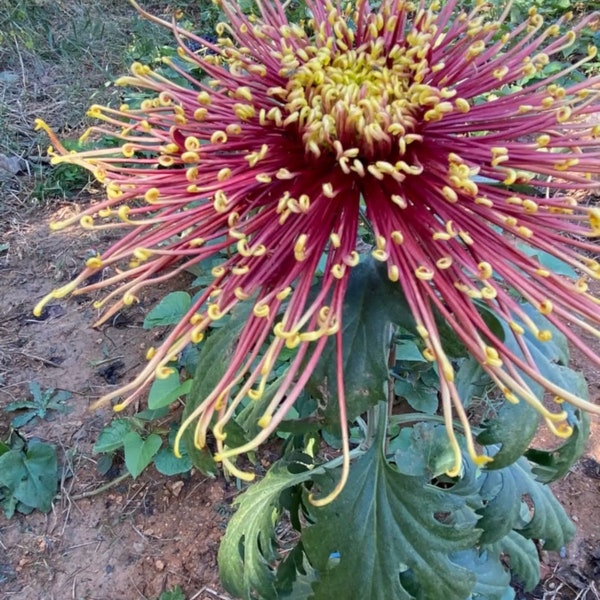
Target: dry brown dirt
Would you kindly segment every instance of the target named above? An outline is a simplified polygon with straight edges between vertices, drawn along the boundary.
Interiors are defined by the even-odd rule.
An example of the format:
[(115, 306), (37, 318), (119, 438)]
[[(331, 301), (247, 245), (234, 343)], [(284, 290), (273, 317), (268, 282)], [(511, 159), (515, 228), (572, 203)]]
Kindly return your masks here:
[(109, 409), (89, 411), (90, 404), (109, 388), (128, 378), (144, 362), (145, 348), (155, 342), (156, 333), (141, 329), (144, 313), (166, 290), (156, 290), (154, 295), (100, 331), (90, 328), (96, 312), (87, 298), (51, 303), (39, 320), (30, 313), (35, 302), (56, 285), (73, 278), (90, 249), (106, 243), (105, 239), (75, 231), (53, 236), (48, 231), (48, 214), (35, 214), (26, 222), (14, 222), (4, 229), (3, 239), (11, 246), (0, 258), (0, 439), (6, 439), (11, 416), (1, 409), (9, 402), (27, 397), (29, 381), (37, 381), (43, 389), (52, 388), (71, 391), (70, 412), (24, 427), (20, 432), (27, 438), (36, 437), (58, 445), (62, 472), (60, 491), (50, 514), (17, 515), (9, 521), (0, 514), (0, 597), (17, 600), (63, 600), (67, 598), (93, 600), (156, 598), (162, 592), (180, 584), (188, 598), (204, 599), (226, 597), (218, 585), (216, 554), (236, 490), (222, 479), (211, 480), (194, 471), (189, 477), (164, 477), (150, 467), (135, 481), (129, 478), (101, 493), (85, 497), (111, 481), (97, 473), (92, 445), (112, 415)]
[[(211, 480), (194, 471), (190, 477), (164, 477), (150, 467), (135, 481), (130, 478), (115, 483), (97, 473), (92, 445), (111, 418), (110, 410), (89, 411), (90, 404), (105, 391), (127, 378), (143, 363), (146, 346), (156, 343), (155, 332), (141, 329), (144, 314), (168, 289), (154, 290), (152, 296), (100, 330), (90, 328), (95, 316), (89, 297), (53, 302), (39, 320), (31, 315), (33, 304), (53, 287), (74, 277), (91, 249), (106, 246), (108, 238), (75, 230), (53, 234), (48, 233), (49, 212), (37, 209), (22, 217), (4, 222), (0, 236), (10, 247), (0, 254), (0, 439), (6, 439), (11, 415), (2, 410), (7, 403), (27, 396), (28, 383), (71, 391), (70, 412), (23, 429), (22, 434), (52, 442), (59, 447), (62, 472), (60, 491), (49, 514), (18, 515), (9, 521), (0, 513), (0, 597), (13, 600), (66, 600), (156, 599), (161, 592), (180, 584), (188, 599), (228, 598), (219, 587), (215, 555), (237, 490), (221, 478)], [(533, 594), (517, 594), (518, 598), (546, 600), (595, 600), (600, 596), (600, 425), (595, 419), (587, 452), (562, 482), (555, 485), (555, 492), (578, 527), (576, 538), (559, 554), (542, 553), (544, 579)], [(593, 398), (599, 398), (600, 373), (575, 353), (574, 365), (587, 373)], [(106, 484), (111, 487), (102, 493), (95, 493)], [(58, 212), (72, 209), (64, 205)]]

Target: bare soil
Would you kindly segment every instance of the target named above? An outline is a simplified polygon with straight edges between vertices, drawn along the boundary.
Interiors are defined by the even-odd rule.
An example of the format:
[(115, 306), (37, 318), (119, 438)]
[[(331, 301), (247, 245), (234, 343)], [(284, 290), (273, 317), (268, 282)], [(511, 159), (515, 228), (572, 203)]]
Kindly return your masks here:
[[(38, 320), (31, 313), (34, 303), (56, 285), (69, 280), (77, 272), (90, 249), (108, 242), (96, 236), (75, 231), (53, 236), (48, 231), (49, 214), (33, 212), (28, 220), (4, 224), (1, 238), (11, 245), (0, 257), (0, 439), (6, 439), (12, 416), (1, 409), (9, 402), (28, 397), (28, 382), (37, 381), (41, 387), (71, 391), (68, 413), (21, 428), (20, 433), (27, 438), (37, 437), (58, 446), (62, 471), (60, 491), (49, 514), (16, 515), (10, 521), (0, 514), (0, 598), (27, 600), (60, 600), (71, 598), (91, 600), (157, 598), (161, 592), (180, 585), (188, 598), (205, 599), (226, 598), (218, 584), (216, 554), (236, 490), (222, 479), (211, 480), (194, 471), (190, 476), (166, 478), (150, 467), (137, 479), (118, 480), (119, 470), (111, 470), (105, 478), (98, 473), (92, 447), (100, 432), (113, 416), (110, 408), (90, 412), (89, 405), (108, 389), (128, 378), (144, 362), (145, 348), (155, 342), (156, 333), (141, 329), (144, 313), (166, 290), (155, 290), (155, 295), (100, 330), (90, 328), (95, 316), (89, 297), (51, 304)], [(102, 493), (95, 492), (114, 482), (118, 483)]]

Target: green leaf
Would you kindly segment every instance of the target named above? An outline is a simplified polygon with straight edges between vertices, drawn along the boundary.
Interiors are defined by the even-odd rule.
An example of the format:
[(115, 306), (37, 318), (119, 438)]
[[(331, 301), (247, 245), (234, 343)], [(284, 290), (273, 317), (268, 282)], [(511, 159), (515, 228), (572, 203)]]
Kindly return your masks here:
[[(526, 452), (537, 430), (539, 418), (536, 410), (523, 401), (515, 405), (505, 402), (494, 419), (485, 425), (485, 431), (480, 434), (477, 439), (481, 444), (502, 444), (502, 448), (494, 457), (494, 461), (488, 465), (487, 469), (497, 469), (506, 466)], [(529, 332), (521, 337), (530, 355), (541, 375), (558, 386), (583, 398), (587, 398), (587, 384), (582, 374), (576, 372), (564, 365), (568, 360), (568, 349), (565, 336), (554, 327), (530, 305), (525, 305), (524, 309), (541, 329), (549, 329), (552, 333), (552, 341), (540, 342)], [(517, 343), (515, 336), (506, 328), (506, 336), (505, 343), (513, 353), (522, 357), (524, 353)], [(541, 386), (523, 374), (523, 378), (527, 381), (532, 391), (542, 397), (543, 391)], [(564, 408), (572, 413), (572, 409), (565, 404)], [(574, 446), (571, 450), (575, 452)]]
[[(313, 511), (312, 516), (316, 523), (303, 530), (302, 541), (309, 560), (319, 574), (319, 580), (313, 586), (313, 600), (324, 600), (348, 597), (348, 590), (352, 590), (352, 597), (373, 600), (410, 600), (413, 595), (401, 584), (400, 573), (411, 570), (425, 598), (443, 598), (447, 600), (465, 600), (473, 588), (475, 576), (451, 561), (450, 555), (473, 546), (478, 537), (474, 512), (470, 523), (457, 527), (447, 522), (457, 508), (463, 508), (464, 501), (450, 493), (424, 483), (422, 478), (402, 475), (389, 466), (378, 447), (374, 446), (353, 465), (347, 484), (333, 503)], [(332, 566), (329, 558), (335, 553), (340, 553), (339, 563)]]
[[(563, 275), (572, 278), (577, 278), (578, 276), (577, 272), (567, 263), (554, 255), (524, 243), (518, 243), (517, 245), (518, 249), (528, 256), (537, 258), (541, 266), (543, 266), (554, 273), (559, 275)], [(555, 61), (548, 65), (544, 71), (552, 65), (561, 67), (557, 70), (562, 70), (563, 65)], [(544, 73), (546, 76), (550, 75), (549, 71)]]
[(450, 469), (455, 461), (454, 454), (449, 442), (445, 427), (424, 422), (420, 422), (411, 428), (407, 427), (402, 429), (399, 436), (391, 440), (387, 452), (394, 452), (394, 459), (399, 471), (406, 475), (426, 477), (428, 481), (440, 475)]
[(26, 411), (21, 413), (14, 417), (11, 421), (11, 425), (14, 429), (18, 429), (24, 426), (28, 423), (35, 419), (37, 415), (35, 411)]
[(540, 567), (538, 551), (534, 542), (530, 539), (526, 539), (519, 533), (512, 530), (509, 534), (493, 544), (485, 546), (492, 553), (508, 557), (510, 570), (513, 575), (524, 584), (526, 591), (532, 591), (540, 580)]
[(11, 426), (16, 429), (24, 426), (37, 417), (45, 419), (49, 410), (56, 410), (63, 412), (67, 410), (63, 403), (71, 397), (71, 393), (65, 390), (61, 390), (56, 393), (54, 389), (50, 388), (42, 392), (40, 385), (34, 381), (29, 384), (32, 400), (20, 400), (12, 402), (6, 405), (5, 410), (9, 412), (24, 411), (13, 418), (11, 422)]
[(112, 452), (122, 447), (124, 438), (131, 430), (132, 426), (129, 419), (115, 419), (106, 427), (102, 430), (93, 448), (94, 453), (107, 453)]
[(72, 393), (66, 390), (60, 390), (50, 397), (48, 403), (48, 408), (62, 412), (69, 412), (69, 408), (65, 406), (65, 402), (72, 398)]
[[(386, 383), (388, 376), (388, 356), (391, 342), (392, 324), (398, 324), (410, 329), (414, 328), (411, 314), (399, 285), (391, 283), (375, 260), (370, 259), (356, 266), (352, 271), (344, 301), (342, 322), (343, 344), (343, 368), (347, 413), (350, 421), (379, 402), (387, 400)], [(336, 339), (329, 339), (315, 369), (309, 380), (307, 388), (312, 395), (320, 400), (323, 412), (328, 423), (339, 426), (336, 347)]]
[(567, 337), (559, 330), (543, 315), (530, 303), (526, 303), (520, 306), (523, 310), (541, 330), (549, 330), (552, 334), (552, 339), (541, 343), (527, 328), (524, 336), (530, 348), (536, 348), (541, 354), (545, 356), (548, 362), (557, 363), (561, 365), (567, 365), (569, 360), (569, 351)]
[(187, 454), (183, 455), (179, 458), (175, 456), (173, 449), (169, 447), (170, 448), (162, 448), (157, 454), (154, 459), (154, 467), (162, 474), (168, 476), (172, 476), (190, 471), (193, 465), (191, 460)]
[(166, 296), (146, 315), (143, 325), (143, 329), (150, 329), (157, 326), (173, 325), (179, 323), (191, 307), (191, 296), (186, 292), (180, 291), (170, 293)]
[(132, 477), (135, 478), (150, 464), (157, 453), (162, 443), (161, 437), (156, 434), (151, 434), (144, 440), (136, 431), (130, 431), (123, 439), (125, 464)]
[[(493, 444), (502, 444), (502, 448), (494, 457), (494, 461), (488, 465), (488, 469), (496, 469), (505, 467), (526, 452), (537, 430), (539, 419), (537, 411), (521, 400), (517, 405), (505, 402), (494, 419), (484, 425), (485, 429), (477, 438), (479, 442), (486, 445)], [(524, 304), (522, 307), (540, 329), (546, 329), (552, 331), (552, 339), (546, 342), (540, 342), (528, 330), (521, 338), (541, 375), (555, 384), (583, 398), (587, 398), (587, 387), (584, 376), (564, 366), (568, 361), (568, 346), (565, 336), (530, 304)], [(525, 357), (517, 341), (515, 334), (505, 324), (505, 345), (518, 356)], [(525, 375), (523, 376), (535, 394), (543, 395), (542, 387)]]
[(397, 379), (394, 384), (394, 393), (398, 396), (404, 398), (414, 410), (428, 414), (433, 414), (437, 411), (439, 402), (438, 394), (438, 390), (432, 387), (427, 386), (419, 379), (415, 381)]
[(180, 586), (176, 586), (169, 590), (162, 592), (158, 598), (158, 600), (186, 600), (184, 592)]
[(150, 389), (148, 399), (148, 408), (155, 410), (169, 405), (190, 391), (193, 383), (191, 378), (180, 384), (179, 374), (176, 371), (164, 379), (155, 379)]
[(252, 485), (233, 502), (238, 508), (229, 523), (219, 549), (218, 558), (221, 581), (226, 590), (235, 596), (249, 600), (258, 597), (269, 600), (278, 598), (278, 592), (275, 586), (276, 577), (272, 562), (278, 558), (275, 527), (282, 510), (280, 496), (283, 491), (311, 479), (315, 472), (323, 472), (323, 469), (305, 470), (299, 473), (291, 473), (286, 463), (282, 461), (274, 464), (261, 481)]
[[(317, 574), (305, 558), (301, 542), (287, 555), (285, 562), (294, 557), (295, 553), (298, 557), (297, 563), (302, 559), (301, 564), (296, 564), (292, 565), (295, 570), (291, 584), (284, 588), (286, 582), (280, 581), (278, 576), (278, 590), (281, 590), (278, 597), (287, 600), (305, 600), (310, 597), (312, 590), (312, 584), (317, 580)], [(280, 570), (277, 572), (279, 577)]]
[(493, 381), (485, 372), (478, 360), (471, 355), (461, 362), (455, 376), (455, 383), (457, 392), (465, 409), (471, 404), (474, 398), (479, 398), (483, 397)]
[(552, 493), (551, 488), (545, 485), (534, 481), (529, 462), (524, 458), (513, 466), (518, 467), (526, 474), (529, 481), (533, 481), (522, 494), (528, 496), (534, 508), (533, 515), (525, 526), (517, 529), (525, 538), (543, 540), (544, 549), (558, 551), (571, 540), (575, 532), (575, 527), (567, 515), (564, 509)]
[(568, 441), (557, 449), (548, 451), (532, 448), (525, 453), (526, 458), (534, 464), (532, 470), (537, 480), (543, 483), (550, 483), (564, 477), (572, 466), (583, 454), (590, 432), (590, 419), (587, 413), (577, 410), (577, 420), (573, 424), (574, 430)]
[(163, 418), (169, 414), (169, 410), (168, 406), (155, 409), (151, 409), (147, 408), (141, 411), (134, 414), (131, 418), (133, 424), (138, 427), (143, 428), (144, 426), (144, 422), (148, 422), (158, 420)]
[[(250, 402), (240, 411), (235, 420), (249, 436), (256, 436), (262, 428), (257, 424), (275, 394), (279, 389), (286, 375), (285, 373), (278, 377), (266, 387), (262, 395), (259, 399)], [(289, 423), (294, 427), (295, 420)]]
[(96, 463), (96, 468), (97, 472), (101, 475), (107, 475), (113, 466), (113, 461), (114, 455), (111, 453), (101, 454)]
[[(223, 327), (212, 331), (202, 346), (191, 388), (187, 396), (185, 407), (183, 412), (182, 421), (186, 419), (208, 396), (218, 384), (224, 375), (230, 360), (236, 351), (238, 338), (252, 307), (252, 303), (248, 302), (235, 308), (230, 319)], [(206, 448), (202, 449), (195, 448), (193, 432), (194, 428), (192, 424), (184, 433), (183, 442), (195, 467), (206, 475), (213, 476), (217, 473), (217, 468), (211, 455)]]
[(0, 442), (0, 456), (11, 450), (10, 446), (5, 443), (1, 441)]
[[(30, 394), (32, 394), (34, 405), (38, 405), (42, 404), (43, 400), (43, 396), (40, 385), (37, 381), (33, 381), (29, 383)], [(47, 391), (51, 393), (55, 390), (50, 389)]]
[(489, 470), (501, 469), (513, 463), (520, 458), (529, 446), (537, 430), (540, 417), (536, 410), (524, 401), (514, 404), (504, 401), (494, 418), (483, 423), (484, 430), (477, 437), (477, 441), (481, 444), (486, 445), (501, 444), (501, 448), (493, 456), (494, 460), (485, 467)]
[(499, 558), (499, 554), (484, 550), (481, 552), (475, 549), (472, 549), (452, 554), (452, 561), (460, 565), (476, 575), (476, 582), (469, 600), (503, 600), (508, 588), (510, 591), (510, 575), (504, 568)]
[(18, 400), (7, 404), (3, 409), (7, 412), (14, 412), (20, 410), (28, 409), (35, 410), (37, 406), (35, 402), (28, 400)]
[(396, 344), (395, 355), (396, 360), (410, 362), (419, 362), (428, 363), (421, 350), (414, 340), (409, 339), (407, 340), (401, 340)]
[[(485, 507), (479, 511), (482, 516), (478, 522), (478, 527), (482, 529), (481, 542), (485, 544), (494, 543), (510, 533), (514, 529), (520, 532), (524, 537), (543, 540), (546, 548), (558, 550), (565, 545), (574, 533), (574, 527), (564, 510), (553, 495), (549, 487), (538, 482), (534, 478), (528, 461), (523, 457), (508, 467), (494, 471), (489, 470), (482, 473), (478, 481), (481, 496), (486, 502)], [(533, 509), (533, 516), (525, 499), (529, 500)]]
[(6, 452), (0, 456), (0, 484), (8, 489), (13, 499), (29, 507), (38, 509), (44, 512), (51, 511), (52, 502), (57, 490), (57, 471), (58, 467), (55, 447), (49, 444), (38, 442), (30, 444), (27, 451), (13, 450)]

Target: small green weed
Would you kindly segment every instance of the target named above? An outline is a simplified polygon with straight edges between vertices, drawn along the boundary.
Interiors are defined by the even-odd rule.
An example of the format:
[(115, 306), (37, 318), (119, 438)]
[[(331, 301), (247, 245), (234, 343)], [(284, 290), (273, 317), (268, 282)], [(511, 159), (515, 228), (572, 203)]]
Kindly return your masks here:
[[(149, 390), (148, 401), (149, 408), (132, 416), (114, 419), (102, 430), (94, 447), (94, 452), (101, 455), (96, 466), (101, 474), (107, 474), (123, 458), (125, 467), (131, 476), (136, 478), (152, 463), (161, 474), (171, 476), (188, 472), (192, 467), (192, 461), (183, 448), (181, 459), (175, 456), (173, 449), (177, 428), (175, 423), (164, 425), (165, 418), (169, 422), (169, 406), (190, 391), (193, 380), (189, 379), (182, 382), (179, 373), (184, 368), (189, 374), (194, 372), (198, 351), (194, 348), (190, 348), (180, 356), (172, 375), (164, 379), (157, 379)], [(168, 326), (178, 321), (191, 305), (192, 297), (186, 292), (173, 292), (164, 297), (147, 315), (144, 322), (145, 329)]]
[(161, 593), (157, 600), (185, 600), (185, 594), (180, 586), (176, 586)]
[(100, 473), (105, 474), (112, 468), (119, 454), (123, 455), (125, 466), (132, 477), (136, 478), (152, 463), (159, 472), (168, 476), (186, 473), (192, 469), (192, 462), (186, 452), (182, 451), (181, 458), (176, 457), (173, 451), (173, 445), (176, 433), (176, 428), (175, 424), (165, 427), (161, 425), (161, 419), (169, 415), (169, 409), (167, 407), (157, 410), (146, 410), (130, 417), (115, 419), (102, 430), (94, 447), (94, 452), (102, 455), (98, 461), (97, 467)]
[(29, 387), (32, 398), (27, 400), (19, 400), (8, 404), (4, 409), (8, 412), (19, 412), (11, 421), (11, 427), (17, 429), (33, 421), (35, 418), (44, 419), (48, 417), (51, 411), (62, 412), (68, 412), (69, 408), (65, 404), (71, 397), (71, 393), (64, 390), (55, 391), (52, 387), (43, 391), (38, 383), (34, 381), (29, 384)]
[(3, 509), (7, 518), (12, 517), (16, 511), (25, 514), (29, 514), (35, 509), (45, 512), (51, 511), (52, 501), (57, 491), (58, 479), (58, 466), (56, 450), (53, 445), (33, 440), (27, 443), (14, 431), (6, 442), (0, 441), (0, 505)]

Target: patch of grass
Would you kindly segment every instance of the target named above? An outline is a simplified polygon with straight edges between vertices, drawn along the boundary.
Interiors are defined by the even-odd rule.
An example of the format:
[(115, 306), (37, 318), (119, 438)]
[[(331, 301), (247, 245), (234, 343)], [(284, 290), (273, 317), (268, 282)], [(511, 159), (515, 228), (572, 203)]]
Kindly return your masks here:
[[(47, 137), (33, 130), (34, 118), (43, 118), (64, 138), (76, 139), (88, 125), (85, 115), (90, 103), (121, 105), (123, 90), (112, 85), (112, 81), (126, 72), (133, 61), (152, 62), (160, 56), (164, 47), (174, 45), (173, 37), (169, 31), (141, 18), (129, 3), (121, 0), (0, 0), (0, 154), (25, 158), (27, 167), (20, 176), (0, 182), (0, 186), (10, 189), (14, 197), (19, 197), (19, 209), (23, 208), (23, 199), (36, 205), (37, 201), (68, 196), (85, 185), (87, 178), (72, 171), (50, 171), (46, 157)], [(175, 8), (183, 11), (186, 25), (197, 24), (196, 30), (206, 32), (211, 30), (218, 18), (217, 10), (210, 0), (186, 0), (176, 3), (164, 0), (141, 3), (150, 11), (171, 22)], [(0, 216), (10, 209), (6, 201), (0, 201)]]

